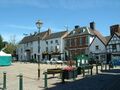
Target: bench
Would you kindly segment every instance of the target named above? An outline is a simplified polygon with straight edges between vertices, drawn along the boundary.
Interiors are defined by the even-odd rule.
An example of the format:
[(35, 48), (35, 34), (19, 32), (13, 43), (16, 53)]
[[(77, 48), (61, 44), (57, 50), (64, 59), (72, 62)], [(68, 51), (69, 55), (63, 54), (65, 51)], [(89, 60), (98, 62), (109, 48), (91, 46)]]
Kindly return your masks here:
[(62, 72), (62, 68), (55, 68), (51, 69), (47, 69), (47, 72), (45, 73), (49, 74), (53, 74), (53, 78), (55, 75), (56, 74), (61, 74)]

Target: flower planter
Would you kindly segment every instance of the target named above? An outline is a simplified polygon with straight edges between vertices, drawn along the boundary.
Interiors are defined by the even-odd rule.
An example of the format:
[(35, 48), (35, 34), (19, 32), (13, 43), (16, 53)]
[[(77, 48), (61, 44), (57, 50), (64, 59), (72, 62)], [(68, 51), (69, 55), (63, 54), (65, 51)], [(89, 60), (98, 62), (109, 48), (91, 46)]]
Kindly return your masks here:
[(68, 70), (63, 70), (63, 78), (66, 79), (76, 78), (77, 76), (77, 70), (75, 69), (71, 70), (70, 71)]
[(77, 70), (78, 75), (79, 75), (83, 72), (81, 72), (81, 67), (78, 67)]

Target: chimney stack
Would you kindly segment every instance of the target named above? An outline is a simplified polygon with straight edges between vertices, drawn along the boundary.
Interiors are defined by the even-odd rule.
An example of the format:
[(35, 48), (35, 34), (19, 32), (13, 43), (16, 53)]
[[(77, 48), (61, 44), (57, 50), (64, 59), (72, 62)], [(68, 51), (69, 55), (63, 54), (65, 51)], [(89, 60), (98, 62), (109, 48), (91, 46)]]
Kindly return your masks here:
[(77, 25), (76, 24), (75, 29), (77, 29), (81, 26)]
[(93, 21), (94, 22), (90, 22), (90, 28), (94, 30), (95, 30), (95, 22)]
[(120, 25), (117, 24), (115, 25), (110, 26), (110, 31), (111, 37), (115, 32), (120, 33)]
[(49, 27), (48, 29), (48, 35), (52, 34), (51, 33), (51, 29)]

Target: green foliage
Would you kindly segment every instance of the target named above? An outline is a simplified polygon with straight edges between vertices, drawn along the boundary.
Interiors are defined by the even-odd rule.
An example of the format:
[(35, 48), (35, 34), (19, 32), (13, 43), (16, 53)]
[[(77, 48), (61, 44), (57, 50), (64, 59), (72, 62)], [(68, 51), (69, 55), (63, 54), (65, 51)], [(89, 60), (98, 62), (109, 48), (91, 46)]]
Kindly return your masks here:
[(4, 51), (5, 52), (13, 55), (16, 51), (17, 45), (11, 44), (13, 43), (8, 43), (7, 46)]
[(37, 62), (36, 59), (30, 59), (31, 64), (32, 63), (36, 63)]
[(1, 35), (0, 36), (0, 51), (4, 46), (3, 39)]

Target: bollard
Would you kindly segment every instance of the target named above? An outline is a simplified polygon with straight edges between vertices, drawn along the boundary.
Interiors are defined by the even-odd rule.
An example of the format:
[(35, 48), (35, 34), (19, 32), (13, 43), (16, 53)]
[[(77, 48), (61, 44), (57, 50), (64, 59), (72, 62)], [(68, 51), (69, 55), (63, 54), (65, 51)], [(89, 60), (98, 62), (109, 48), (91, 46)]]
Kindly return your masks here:
[(23, 75), (21, 73), (19, 76), (19, 90), (23, 90)]
[(73, 70), (73, 80), (74, 82), (76, 78), (75, 77), (75, 70)]
[(101, 62), (101, 72), (103, 69), (103, 64)]
[(92, 74), (92, 67), (91, 69), (91, 76)]
[(83, 67), (83, 77), (85, 77), (85, 67)]
[(47, 85), (47, 72), (44, 72), (44, 88), (45, 88), (49, 87)]
[(105, 70), (107, 70), (107, 62), (105, 65)]
[(8, 89), (6, 87), (6, 72), (3, 72), (3, 90), (4, 90)]
[(98, 74), (98, 64), (96, 64), (96, 74)]
[(109, 71), (111, 69), (110, 64), (108, 65), (109, 67)]
[(64, 78), (65, 80), (64, 70), (62, 73), (62, 79), (61, 77), (62, 81), (62, 84), (66, 83), (65, 82)]

